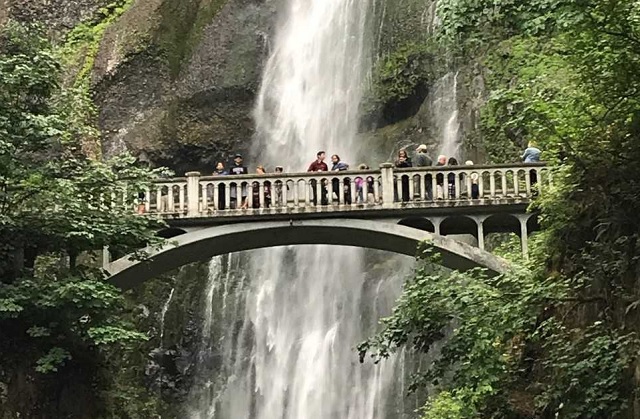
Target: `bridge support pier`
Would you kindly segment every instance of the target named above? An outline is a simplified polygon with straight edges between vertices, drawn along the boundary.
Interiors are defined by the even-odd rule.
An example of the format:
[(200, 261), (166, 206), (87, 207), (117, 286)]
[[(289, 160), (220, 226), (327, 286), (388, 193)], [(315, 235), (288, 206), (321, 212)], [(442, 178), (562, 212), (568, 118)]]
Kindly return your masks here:
[(104, 246), (102, 250), (102, 268), (107, 271), (111, 262), (111, 257), (108, 246)]
[(485, 250), (484, 223), (484, 219), (476, 219), (477, 227), (477, 234), (478, 246), (481, 250)]
[(520, 235), (522, 251), (523, 256), (527, 261), (528, 259), (528, 221), (530, 217), (530, 214), (518, 215), (516, 216), (520, 222)]
[(441, 225), (443, 221), (443, 218), (439, 217), (434, 217), (430, 218), (430, 220), (432, 223), (434, 227), (434, 233), (437, 235), (441, 235)]

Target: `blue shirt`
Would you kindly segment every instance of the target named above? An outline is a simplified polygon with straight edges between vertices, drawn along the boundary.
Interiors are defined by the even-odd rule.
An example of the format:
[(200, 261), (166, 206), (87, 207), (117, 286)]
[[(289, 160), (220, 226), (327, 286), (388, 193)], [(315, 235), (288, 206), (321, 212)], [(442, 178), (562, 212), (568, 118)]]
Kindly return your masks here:
[(523, 158), (525, 163), (533, 163), (540, 162), (540, 158), (541, 152), (538, 148), (534, 147), (528, 147), (525, 151), (522, 157)]

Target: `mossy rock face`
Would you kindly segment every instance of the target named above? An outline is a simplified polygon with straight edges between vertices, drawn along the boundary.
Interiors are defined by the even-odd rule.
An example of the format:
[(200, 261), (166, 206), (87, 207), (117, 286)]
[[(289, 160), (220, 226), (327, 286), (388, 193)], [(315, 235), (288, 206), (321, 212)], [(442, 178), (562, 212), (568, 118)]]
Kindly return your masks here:
[(410, 43), (422, 43), (428, 40), (436, 23), (436, 10), (437, 0), (377, 0), (376, 5), (376, 22), (379, 22), (376, 31), (376, 42), (375, 46), (380, 56), (395, 52), (401, 47)]
[[(107, 32), (103, 40), (94, 70), (94, 87), (103, 139), (103, 151), (108, 155), (127, 149), (137, 153), (145, 153), (156, 164), (168, 165), (180, 173), (192, 170), (211, 171), (216, 160), (227, 160), (229, 153), (246, 150), (253, 134), (252, 111), (265, 53), (265, 38), (274, 14), (274, 8), (258, 0), (209, 0), (177, 2), (170, 0), (153, 0), (148, 2), (137, 1)], [(145, 21), (141, 27), (135, 23)]]
[(53, 38), (57, 38), (73, 28), (78, 24), (94, 17), (101, 8), (109, 6), (114, 0), (0, 0), (0, 25), (3, 21), (3, 14), (5, 19), (10, 17), (20, 21), (29, 22), (41, 22)]

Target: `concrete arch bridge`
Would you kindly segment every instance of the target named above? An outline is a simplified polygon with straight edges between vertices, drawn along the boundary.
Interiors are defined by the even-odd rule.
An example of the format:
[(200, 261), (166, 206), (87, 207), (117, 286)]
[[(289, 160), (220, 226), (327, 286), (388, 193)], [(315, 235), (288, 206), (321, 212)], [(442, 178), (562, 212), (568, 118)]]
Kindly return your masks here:
[[(463, 270), (483, 266), (493, 273), (503, 273), (508, 267), (503, 260), (484, 250), (484, 239), (487, 234), (498, 232), (513, 232), (521, 237), (523, 257), (527, 256), (527, 236), (538, 228), (536, 214), (527, 211), (533, 195), (543, 193), (551, 184), (551, 171), (542, 164), (483, 166), (462, 166), (397, 169), (387, 162), (379, 170), (231, 176), (203, 176), (193, 171), (184, 178), (158, 180), (136, 208), (141, 213), (164, 218), (170, 228), (158, 233), (168, 241), (161, 249), (149, 249), (149, 257), (141, 262), (127, 256), (112, 262), (106, 256), (104, 267), (110, 274), (110, 282), (123, 289), (128, 289), (160, 274), (190, 263), (227, 253), (284, 245), (326, 244), (364, 247), (415, 256), (417, 244), (428, 239), (442, 255), (444, 266)], [(463, 243), (450, 236), (469, 235), (475, 237), (476, 247)]]

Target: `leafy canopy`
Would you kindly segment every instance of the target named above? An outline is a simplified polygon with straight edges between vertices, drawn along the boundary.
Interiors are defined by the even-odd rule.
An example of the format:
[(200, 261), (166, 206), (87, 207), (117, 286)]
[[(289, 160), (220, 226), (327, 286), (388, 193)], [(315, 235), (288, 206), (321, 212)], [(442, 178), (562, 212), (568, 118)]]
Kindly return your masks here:
[(56, 371), (64, 363), (91, 349), (105, 349), (112, 344), (124, 344), (145, 338), (122, 319), (124, 304), (119, 291), (106, 283), (92, 256), (107, 246), (115, 252), (126, 253), (157, 242), (153, 230), (161, 225), (160, 221), (134, 215), (133, 204), (139, 191), (144, 190), (158, 173), (138, 166), (132, 156), (122, 155), (103, 161), (88, 158), (83, 151), (83, 134), (94, 129), (85, 123), (86, 118), (76, 118), (74, 107), (68, 104), (70, 93), (58, 85), (60, 66), (48, 43), (35, 28), (11, 22), (0, 31), (0, 348), (3, 354), (0, 370), (8, 371), (28, 363), (43, 373)]

